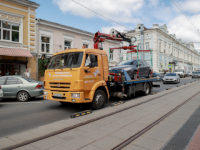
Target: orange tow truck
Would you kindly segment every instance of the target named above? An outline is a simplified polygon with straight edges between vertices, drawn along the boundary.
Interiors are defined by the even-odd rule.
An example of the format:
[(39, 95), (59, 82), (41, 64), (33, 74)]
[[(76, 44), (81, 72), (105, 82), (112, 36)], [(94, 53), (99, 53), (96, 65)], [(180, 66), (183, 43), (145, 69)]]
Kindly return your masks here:
[(56, 53), (52, 56), (47, 69), (45, 72), (44, 83), (44, 99), (58, 101), (63, 104), (72, 103), (91, 103), (94, 109), (99, 109), (104, 107), (105, 103), (109, 101), (110, 96), (121, 98), (130, 97), (138, 91), (143, 91), (147, 95), (149, 94), (153, 86), (152, 81), (156, 81), (160, 79), (157, 78), (141, 79), (136, 79), (132, 80), (128, 75), (125, 70), (121, 71), (117, 71), (117, 69), (115, 73), (109, 73), (108, 61), (107, 52), (103, 50), (100, 45), (106, 39), (118, 41), (125, 41), (130, 43), (130, 46), (120, 47), (120, 49), (124, 49), (135, 50), (133, 44), (133, 38), (127, 37), (126, 35), (116, 31), (116, 34), (111, 35), (97, 32), (94, 38), (94, 49), (85, 48), (81, 49), (72, 49)]

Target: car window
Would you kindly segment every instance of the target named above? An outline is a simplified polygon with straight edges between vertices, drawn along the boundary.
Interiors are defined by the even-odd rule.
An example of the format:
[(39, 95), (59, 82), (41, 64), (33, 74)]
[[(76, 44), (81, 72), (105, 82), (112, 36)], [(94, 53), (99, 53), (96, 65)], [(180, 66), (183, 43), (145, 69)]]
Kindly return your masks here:
[(147, 61), (142, 60), (144, 61), (142, 61), (144, 66), (148, 66), (149, 65), (145, 62)]
[(6, 84), (7, 85), (13, 84), (17, 84), (17, 80), (19, 80), (15, 77), (8, 77)]
[(6, 84), (5, 83), (6, 77), (1, 77), (0, 80), (0, 85)]
[(29, 82), (37, 82), (37, 81), (33, 79), (28, 77), (22, 76), (22, 78)]
[(17, 84), (23, 84), (23, 83), (18, 77)]

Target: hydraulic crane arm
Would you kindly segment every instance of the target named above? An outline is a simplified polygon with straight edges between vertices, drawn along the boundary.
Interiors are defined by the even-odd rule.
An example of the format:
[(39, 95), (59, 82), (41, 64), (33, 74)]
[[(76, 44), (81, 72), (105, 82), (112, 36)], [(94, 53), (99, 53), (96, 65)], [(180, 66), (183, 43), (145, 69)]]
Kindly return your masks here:
[[(104, 42), (105, 40), (106, 39), (116, 41), (120, 41), (120, 42), (124, 41), (129, 43), (129, 47), (126, 47), (126, 49), (134, 50), (133, 49), (133, 44), (136, 40), (136, 38), (134, 37), (130, 37), (128, 36), (124, 33), (122, 33), (116, 30), (115, 29), (111, 35), (110, 34), (100, 33), (99, 31), (97, 32), (96, 33), (94, 37), (94, 47), (95, 49), (99, 49), (102, 50), (101, 45), (100, 47), (100, 43)], [(115, 34), (113, 33), (116, 32)], [(120, 47), (119, 49), (121, 49)]]

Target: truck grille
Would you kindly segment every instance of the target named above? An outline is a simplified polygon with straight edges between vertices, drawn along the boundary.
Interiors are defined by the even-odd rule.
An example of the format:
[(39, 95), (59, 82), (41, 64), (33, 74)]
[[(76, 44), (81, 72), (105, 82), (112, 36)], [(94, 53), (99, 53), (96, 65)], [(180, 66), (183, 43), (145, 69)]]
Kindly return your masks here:
[(70, 89), (70, 87), (71, 83), (60, 83), (54, 82), (50, 82), (49, 84), (51, 88), (58, 89)]

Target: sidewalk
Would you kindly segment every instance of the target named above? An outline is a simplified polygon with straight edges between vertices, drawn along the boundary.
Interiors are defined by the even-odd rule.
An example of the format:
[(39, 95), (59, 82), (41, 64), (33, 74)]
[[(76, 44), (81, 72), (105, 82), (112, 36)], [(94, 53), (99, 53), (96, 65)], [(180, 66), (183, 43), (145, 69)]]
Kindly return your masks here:
[[(68, 131), (30, 144), (16, 149), (19, 150), (56, 150), (74, 150), (78, 149), (83, 150), (108, 150), (113, 148), (128, 138), (155, 121), (189, 98), (200, 90), (199, 86), (199, 82), (195, 82), (183, 86), (174, 88), (170, 90), (164, 91), (157, 94), (143, 97), (124, 103), (124, 104), (99, 110), (91, 114), (72, 119), (64, 120), (21, 133), (0, 139), (0, 149), (38, 137), (67, 127), (76, 125), (78, 124), (116, 111), (160, 96), (164, 94), (169, 94), (164, 96), (143, 104), (124, 111), (110, 116)], [(162, 148), (187, 120), (200, 105), (200, 94), (199, 94), (175, 112), (141, 136), (123, 149), (126, 150), (156, 150)], [(173, 92), (178, 89), (180, 90)]]

